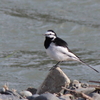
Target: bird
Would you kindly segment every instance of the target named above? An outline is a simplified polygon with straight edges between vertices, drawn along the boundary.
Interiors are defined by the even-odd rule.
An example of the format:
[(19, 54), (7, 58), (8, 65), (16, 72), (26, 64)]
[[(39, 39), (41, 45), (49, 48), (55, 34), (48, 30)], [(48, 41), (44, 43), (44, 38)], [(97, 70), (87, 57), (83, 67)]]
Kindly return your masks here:
[(68, 47), (67, 41), (66, 43), (63, 39), (62, 39), (58, 37), (56, 33), (52, 30), (46, 30), (48, 31), (44, 34), (45, 36), (44, 46), (46, 50), (47, 55), (51, 58), (52, 58), (57, 61), (58, 61), (56, 65), (55, 65), (49, 70), (56, 69), (54, 68), (58, 67), (59, 64), (64, 61), (77, 61), (91, 68), (95, 71), (99, 73), (99, 71), (95, 69), (81, 60), (80, 58), (73, 53), (72, 52)]

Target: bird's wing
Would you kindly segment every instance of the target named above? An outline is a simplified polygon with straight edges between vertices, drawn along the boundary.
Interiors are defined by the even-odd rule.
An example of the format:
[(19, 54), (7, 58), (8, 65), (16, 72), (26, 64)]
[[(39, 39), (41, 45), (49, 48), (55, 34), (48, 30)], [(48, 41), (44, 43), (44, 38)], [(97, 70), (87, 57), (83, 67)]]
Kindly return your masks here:
[(95, 71), (99, 73), (100, 72), (91, 66), (82, 61), (80, 58), (71, 52), (66, 52), (66, 54), (63, 50), (62, 52), (64, 53), (68, 56), (69, 56), (71, 60), (74, 60), (79, 62), (89, 67)]
[(55, 43), (55, 45), (56, 45), (58, 49), (56, 49), (70, 58), (70, 59), (74, 60), (79, 61), (79, 59), (76, 55), (72, 53), (70, 49), (68, 48), (68, 44), (63, 40), (61, 38), (57, 37), (58, 38), (54, 39), (53, 43)]
[(67, 47), (68, 45), (65, 41), (58, 37), (55, 39), (54, 39), (53, 43), (54, 41), (55, 45), (58, 46)]

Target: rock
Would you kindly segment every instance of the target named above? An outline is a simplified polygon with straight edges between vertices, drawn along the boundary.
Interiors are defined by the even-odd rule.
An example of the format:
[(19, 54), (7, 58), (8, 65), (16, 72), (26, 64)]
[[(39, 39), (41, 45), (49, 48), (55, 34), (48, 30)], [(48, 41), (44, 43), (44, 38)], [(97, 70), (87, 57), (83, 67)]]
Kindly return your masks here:
[(29, 100), (33, 100), (37, 97), (41, 95), (35, 94), (31, 96), (28, 96), (27, 99)]
[(93, 100), (100, 100), (100, 94), (96, 93), (91, 93), (89, 96), (93, 98)]
[(32, 93), (28, 91), (21, 91), (20, 94), (24, 97), (32, 96)]
[[(81, 88), (81, 85), (79, 81), (78, 80), (75, 80), (71, 81), (71, 83), (69, 87), (70, 90), (75, 90)], [(64, 94), (68, 94), (69, 92), (70, 91), (64, 90)]]
[(76, 89), (81, 88), (81, 83), (77, 80), (73, 80), (71, 83), (71, 87), (70, 85), (71, 89)]
[(2, 93), (6, 91), (5, 88), (1, 88), (3, 89), (0, 89), (0, 93)]
[(29, 91), (33, 94), (36, 94), (37, 89), (30, 87), (26, 90)]
[(35, 100), (61, 100), (53, 94), (49, 93), (45, 93), (43, 94), (42, 94), (34, 99)]
[(59, 97), (60, 99), (65, 100), (74, 100), (72, 98), (74, 97), (70, 94), (65, 94), (67, 95), (63, 95)]
[[(88, 87), (89, 85), (85, 83), (80, 83), (79, 81), (75, 80), (73, 80), (70, 85), (69, 89), (71, 90), (75, 90), (77, 92), (82, 92), (86, 94), (90, 94), (90, 93), (95, 91), (96, 89), (93, 87)], [(65, 91), (65, 94), (69, 93), (69, 91)]]
[(89, 94), (95, 91), (95, 88), (93, 87), (89, 87), (85, 88), (81, 88), (75, 90), (78, 92), (81, 92), (87, 94)]
[(53, 70), (50, 70), (49, 74), (47, 76), (44, 81), (41, 85), (37, 90), (37, 94), (41, 94), (47, 92), (54, 93), (58, 93), (62, 90), (62, 86), (64, 86), (64, 87), (69, 85), (70, 84), (70, 80), (62, 70), (58, 67)]
[(1, 96), (0, 94), (0, 99), (3, 100), (26, 100), (28, 99), (23, 99), (25, 98), (21, 99), (19, 97), (12, 95), (8, 95), (2, 94)]
[(81, 87), (84, 88), (86, 88), (90, 85), (87, 83), (81, 83)]

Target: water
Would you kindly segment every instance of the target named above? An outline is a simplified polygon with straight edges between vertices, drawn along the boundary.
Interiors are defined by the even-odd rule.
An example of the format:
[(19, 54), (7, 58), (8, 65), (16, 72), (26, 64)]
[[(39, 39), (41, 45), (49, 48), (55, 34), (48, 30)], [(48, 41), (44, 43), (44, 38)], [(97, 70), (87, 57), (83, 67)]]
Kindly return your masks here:
[[(45, 54), (45, 50), (43, 46), (44, 38), (43, 34), (49, 29), (53, 29), (57, 34), (60, 37), (67, 41), (70, 49), (82, 59), (86, 62), (100, 71), (100, 1), (98, 0), (83, 0), (65, 0), (61, 1), (57, 0), (23, 0), (1, 0), (0, 3), (0, 58), (0, 87), (2, 87), (5, 83), (9, 84), (9, 87), (21, 90), (23, 90), (30, 86), (35, 88), (39, 87), (48, 73), (49, 69), (57, 62), (52, 60)], [(66, 73), (71, 80), (76, 79), (81, 81), (86, 82), (90, 80), (94, 80), (96, 81), (100, 80), (100, 74), (98, 74), (89, 68), (77, 62), (63, 62), (61, 65), (62, 70)]]

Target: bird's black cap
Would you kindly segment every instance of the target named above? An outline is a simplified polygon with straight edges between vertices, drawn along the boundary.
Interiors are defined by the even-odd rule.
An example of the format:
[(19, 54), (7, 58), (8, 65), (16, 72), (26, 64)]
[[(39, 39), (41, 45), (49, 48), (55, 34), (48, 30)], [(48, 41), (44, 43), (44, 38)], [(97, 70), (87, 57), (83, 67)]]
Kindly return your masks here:
[(57, 35), (54, 31), (50, 29), (51, 30), (47, 30), (47, 32), (51, 32), (55, 33), (55, 36), (57, 36)]

